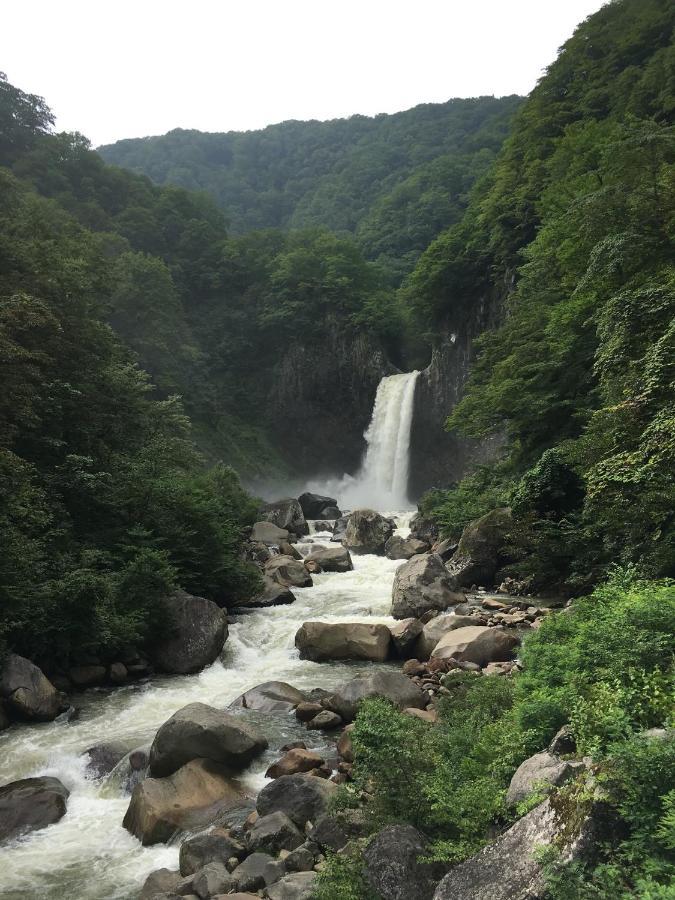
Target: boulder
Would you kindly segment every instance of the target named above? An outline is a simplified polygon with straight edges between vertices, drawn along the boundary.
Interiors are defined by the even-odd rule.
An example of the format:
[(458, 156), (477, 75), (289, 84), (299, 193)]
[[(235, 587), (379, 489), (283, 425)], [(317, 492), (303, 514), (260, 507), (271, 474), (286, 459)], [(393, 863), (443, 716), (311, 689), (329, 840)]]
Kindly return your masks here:
[(260, 852), (254, 852), (249, 856), (233, 870), (232, 875), (235, 886), (238, 890), (244, 892), (255, 891), (264, 886), (265, 882), (265, 869), (273, 861), (273, 857), (266, 853)]
[(299, 537), (309, 534), (309, 528), (300, 503), (294, 497), (269, 503), (264, 505), (260, 514), (263, 521), (270, 522), (282, 529), (286, 530)]
[(165, 612), (170, 624), (168, 634), (154, 643), (151, 654), (154, 664), (162, 671), (174, 674), (188, 674), (197, 672), (214, 662), (220, 654), (227, 636), (227, 619), (225, 613), (213, 601), (190, 595), (183, 591), (176, 591), (164, 600)]
[(298, 499), (298, 502), (306, 519), (316, 520), (336, 517), (323, 515), (326, 508), (337, 508), (337, 499), (308, 492), (304, 492)]
[(303, 562), (288, 556), (282, 555), (271, 557), (265, 565), (265, 574), (273, 580), (285, 587), (305, 587), (312, 586), (313, 582), (310, 574), (306, 568)]
[(429, 549), (429, 545), (425, 542), (413, 537), (403, 538), (402, 536), (394, 534), (385, 544), (385, 554), (389, 559), (396, 560), (407, 560), (416, 555), (426, 553)]
[(258, 608), (265, 608), (282, 605), (288, 605), (295, 602), (295, 596), (287, 586), (281, 584), (277, 581), (267, 575), (263, 575), (263, 588), (255, 597), (240, 601), (234, 605), (235, 607)]
[(11, 723), (11, 720), (8, 713), (7, 708), (5, 701), (0, 700), (0, 732), (10, 727)]
[(21, 719), (39, 721), (50, 721), (56, 718), (62, 708), (57, 690), (38, 667), (27, 659), (16, 654), (9, 654), (4, 663), (0, 677), (0, 695), (6, 702), (6, 707), (12, 716)]
[(145, 846), (168, 841), (176, 831), (194, 829), (207, 826), (224, 810), (241, 804), (246, 796), (242, 789), (230, 779), (228, 769), (221, 764), (208, 759), (193, 759), (173, 774), (164, 778), (147, 778), (135, 787), (123, 823), (124, 827), (141, 841)]
[(426, 543), (430, 546), (434, 544), (439, 538), (439, 529), (437, 524), (430, 518), (424, 516), (419, 512), (410, 520), (410, 536)]
[(319, 702), (302, 702), (296, 707), (295, 714), (297, 719), (302, 722), (307, 722), (311, 720), (320, 713), (322, 712), (323, 708)]
[(342, 516), (336, 520), (333, 528), (333, 532), (331, 542), (341, 542), (345, 539), (347, 524), (349, 520), (349, 516)]
[(211, 862), (227, 860), (231, 858), (242, 858), (246, 852), (244, 846), (231, 835), (229, 831), (223, 828), (217, 828), (211, 831), (201, 834), (184, 841), (181, 845), (179, 855), (180, 872), (182, 876), (187, 876), (195, 873)]
[(388, 659), (392, 635), (386, 625), (378, 624), (341, 622), (331, 623), (309, 621), (304, 623), (295, 635), (295, 645), (300, 652), (300, 657), (316, 661), (343, 659), (381, 661)]
[(69, 679), (76, 688), (84, 689), (90, 687), (101, 685), (105, 682), (107, 673), (106, 667), (101, 665), (84, 665), (80, 666), (71, 667), (68, 672)]
[(41, 829), (57, 822), (65, 815), (70, 791), (55, 777), (35, 777), (12, 782), (0, 787), (0, 843), (17, 838), (21, 835)]
[(332, 711), (325, 709), (307, 722), (307, 728), (311, 730), (333, 730), (342, 726), (344, 722), (341, 716)]
[(419, 660), (428, 660), (436, 646), (444, 635), (451, 631), (464, 627), (474, 625), (476, 620), (472, 617), (452, 614), (436, 616), (424, 626), (415, 646), (413, 656)]
[(354, 566), (349, 551), (344, 547), (331, 548), (315, 550), (307, 557), (307, 561), (317, 562), (323, 572), (339, 572), (341, 573), (353, 570)]
[(267, 852), (272, 854), (277, 853), (281, 850), (292, 850), (300, 846), (304, 841), (304, 836), (286, 814), (281, 809), (266, 815), (260, 816), (253, 825), (248, 833), (247, 842), (250, 850)]
[(567, 724), (562, 726), (553, 738), (548, 748), (549, 754), (557, 755), (574, 754), (577, 750), (576, 741), (571, 725)]
[(328, 850), (336, 852), (342, 849), (349, 841), (349, 836), (335, 816), (328, 814), (323, 814), (313, 825), (309, 832), (309, 837), (312, 843), (319, 846), (323, 851)]
[(340, 509), (336, 506), (326, 506), (322, 511), (321, 515), (319, 516), (319, 520), (330, 521), (335, 521), (340, 518), (342, 514)]
[(305, 701), (305, 694), (288, 683), (277, 681), (269, 681), (256, 686), (250, 689), (229, 704), (229, 709), (244, 708), (267, 713), (276, 712), (289, 712)]
[(228, 871), (223, 861), (212, 861), (206, 865), (195, 874), (191, 881), (191, 890), (202, 900), (207, 900), (212, 897), (229, 893), (229, 890), (235, 886), (234, 880)]
[(511, 511), (507, 508), (500, 508), (490, 512), (466, 526), (461, 536), (457, 550), (447, 564), (453, 590), (469, 587), (474, 584), (488, 586), (493, 584), (495, 575), (502, 562), (501, 549), (505, 542), (511, 525)]
[[(250, 541), (255, 544), (261, 544), (267, 547), (277, 547), (280, 543), (289, 541), (289, 530), (279, 527), (270, 521), (262, 521), (254, 523), (250, 536)], [(267, 559), (273, 555), (268, 552)], [(267, 561), (261, 558), (261, 562)], [(265, 555), (261, 553), (260, 556)]]
[(125, 754), (110, 773), (110, 779), (115, 782), (123, 793), (131, 794), (136, 786), (146, 777), (149, 763), (150, 745), (136, 748)]
[(393, 521), (370, 509), (360, 509), (351, 513), (348, 519), (342, 544), (357, 554), (370, 554), (383, 555), (386, 543), (393, 534), (395, 526)]
[(448, 574), (440, 558), (432, 554), (422, 554), (413, 557), (398, 568), (395, 574), (392, 591), (392, 606), (391, 613), (394, 618), (402, 619), (410, 617), (419, 618), (431, 610), (443, 611), (466, 600), (465, 596), (452, 590)]
[(432, 658), (447, 659), (451, 657), (461, 661), (475, 663), (482, 668), (491, 662), (509, 660), (513, 658), (515, 649), (520, 643), (518, 635), (499, 627), (477, 626), (466, 626), (446, 633), (441, 639), (432, 652)]
[(382, 900), (431, 900), (437, 883), (447, 870), (447, 865), (420, 862), (419, 857), (425, 853), (426, 844), (422, 834), (410, 825), (391, 825), (382, 829), (367, 845), (364, 852), (364, 873), (366, 880), (370, 886)]
[(357, 676), (340, 687), (324, 703), (336, 712), (347, 722), (351, 722), (355, 717), (360, 703), (365, 699), (376, 697), (386, 698), (401, 710), (408, 707), (425, 708), (427, 704), (427, 698), (420, 688), (404, 675), (395, 671), (378, 671)]
[(181, 876), (178, 872), (165, 868), (161, 868), (150, 873), (143, 885), (138, 900), (154, 900), (156, 894), (172, 894), (181, 880)]
[(197, 758), (208, 759), (226, 766), (231, 770), (240, 770), (267, 748), (268, 744), (264, 736), (256, 727), (240, 718), (202, 703), (192, 703), (179, 710), (161, 726), (154, 738), (150, 753), (150, 775), (156, 778), (171, 775), (186, 763)]
[(284, 865), (287, 872), (291, 872), (312, 871), (316, 861), (315, 853), (312, 849), (312, 845), (306, 842), (288, 854), (284, 859)]
[(326, 779), (306, 774), (283, 775), (264, 787), (257, 797), (256, 807), (260, 816), (265, 816), (278, 811), (284, 812), (298, 828), (304, 828), (307, 821), (316, 821), (320, 815), (324, 813), (329, 799), (336, 789), (335, 785)]
[(287, 874), (274, 884), (268, 887), (265, 892), (268, 900), (312, 900), (317, 876), (317, 872), (296, 872)]
[(284, 756), (271, 765), (265, 773), (265, 777), (275, 779), (284, 775), (290, 775), (299, 773), (308, 772), (321, 766), (325, 763), (324, 758), (312, 751), (298, 748), (294, 748), (286, 752)]
[(413, 618), (406, 618), (389, 627), (395, 652), (397, 657), (402, 659), (406, 659), (413, 655), (416, 642), (422, 632), (424, 627), (419, 619)]
[(118, 662), (114, 662), (109, 666), (108, 675), (109, 681), (113, 684), (118, 685), (122, 684), (128, 679), (128, 671), (124, 663)]
[(440, 557), (443, 562), (447, 563), (449, 559), (453, 556), (456, 551), (458, 546), (458, 541), (451, 539), (445, 539), (434, 544), (431, 551), (436, 555)]
[(354, 758), (352, 740), (351, 735), (354, 728), (354, 724), (349, 724), (344, 729), (337, 742), (337, 750), (340, 757), (345, 761), (349, 763), (354, 763)]
[(552, 787), (560, 786), (577, 775), (584, 767), (583, 762), (563, 760), (548, 752), (544, 751), (528, 758), (519, 766), (511, 780), (506, 798), (507, 805), (514, 806), (526, 799), (533, 793), (547, 794)]
[(88, 761), (86, 767), (88, 772), (92, 774), (95, 778), (99, 778), (110, 773), (127, 754), (129, 751), (129, 747), (128, 743), (121, 741), (111, 741), (98, 744), (91, 747), (83, 752), (88, 756)]
[(603, 804), (590, 801), (583, 805), (577, 803), (571, 814), (555, 808), (553, 800), (549, 798), (515, 823), (512, 827), (474, 856), (453, 868), (440, 882), (433, 896), (433, 900), (501, 900), (534, 900), (545, 895), (545, 878), (539, 861), (541, 850), (554, 843), (562, 863), (583, 860), (592, 849), (597, 839), (602, 837), (607, 825), (607, 811)]

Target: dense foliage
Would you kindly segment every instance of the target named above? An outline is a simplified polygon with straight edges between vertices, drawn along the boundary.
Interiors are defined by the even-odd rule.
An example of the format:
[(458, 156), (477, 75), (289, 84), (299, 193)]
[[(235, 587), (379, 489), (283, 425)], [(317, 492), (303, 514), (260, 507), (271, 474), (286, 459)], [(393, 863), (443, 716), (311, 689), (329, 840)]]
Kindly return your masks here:
[(410, 269), (419, 255), (441, 230), (456, 222), (465, 208), (469, 190), (477, 177), (487, 170), (508, 131), (509, 121), (522, 100), (513, 96), (501, 98), (455, 99), (443, 104), (425, 104), (401, 113), (323, 122), (287, 122), (251, 132), (207, 133), (177, 129), (163, 136), (121, 141), (99, 149), (104, 159), (148, 176), (158, 183), (208, 191), (224, 212), (234, 233), (267, 228), (301, 229), (318, 226), (353, 234), (368, 258), (379, 261), (393, 282)]
[[(563, 613), (551, 615), (526, 639), (522, 655), (524, 671), (513, 678), (482, 677), (456, 670), (443, 680), (450, 692), (439, 707), (439, 724), (432, 726), (396, 711), (384, 700), (367, 701), (359, 713), (353, 735), (357, 780), (351, 796), (364, 789), (372, 796), (365, 808), (368, 829), (373, 832), (387, 822), (410, 822), (431, 838), (433, 856), (455, 862), (475, 853), (493, 834), (543, 799), (537, 791), (515, 811), (505, 805), (506, 789), (517, 766), (528, 756), (545, 748), (561, 724), (571, 723), (579, 755), (593, 755), (595, 776), (622, 825), (604, 836), (599, 865), (593, 869), (562, 867), (554, 857), (550, 861), (552, 898), (659, 896), (675, 874), (672, 841), (672, 800), (675, 787), (675, 741), (643, 736), (644, 729), (675, 725), (672, 636), (675, 632), (675, 583), (642, 581), (631, 571), (620, 571), (590, 596)], [(334, 885), (335, 897), (348, 898), (361, 877), (358, 862), (334, 861), (324, 879)], [(577, 785), (561, 789), (560, 805), (572, 819), (574, 807), (588, 801)]]
[[(537, 557), (550, 558), (546, 573), (532, 557), (522, 564), (546, 581), (566, 579), (574, 590), (597, 579), (611, 562), (639, 562), (654, 575), (672, 574), (675, 561), (674, 489), (675, 285), (673, 278), (675, 203), (675, 130), (672, 123), (673, 32), (675, 12), (666, 0), (620, 1), (609, 4), (579, 27), (517, 116), (513, 130), (494, 168), (476, 191), (464, 220), (437, 240), (424, 255), (405, 289), (410, 312), (428, 329), (452, 318), (509, 284), (504, 325), (481, 336), (467, 394), (451, 414), (448, 426), (476, 438), (499, 432), (506, 436), (506, 458), (486, 476), (476, 476), (457, 490), (425, 501), (451, 533), (461, 527), (467, 516), (510, 501), (519, 507), (522, 531)], [(542, 504), (544, 496), (554, 486), (565, 494), (564, 503)]]
[[(224, 602), (256, 589), (257, 576), (238, 560), (241, 530), (255, 515), (256, 505), (242, 490), (233, 471), (220, 466), (207, 473), (192, 443), (188, 421), (179, 400), (168, 392), (175, 386), (170, 368), (158, 361), (159, 391), (104, 320), (111, 311), (130, 328), (130, 341), (146, 359), (179, 352), (164, 341), (182, 338), (173, 328), (183, 315), (164, 261), (131, 249), (114, 226), (111, 231), (91, 231), (76, 220), (84, 214), (72, 181), (59, 200), (39, 197), (30, 178), (20, 179), (0, 168), (0, 370), (3, 389), (0, 399), (0, 609), (0, 643), (46, 663), (63, 663), (97, 651), (109, 656), (122, 646), (146, 641), (161, 628), (164, 617), (157, 615), (157, 603), (175, 584)], [(28, 172), (27, 153), (67, 146), (65, 138), (45, 135), (48, 117), (38, 102), (0, 80), (2, 115), (19, 123), (19, 137), (5, 131), (0, 148), (3, 159)], [(165, 309), (169, 325), (153, 319), (145, 330), (132, 327), (131, 317), (142, 314), (130, 298), (126, 315), (119, 298), (133, 290), (141, 292), (156, 287), (158, 310)], [(84, 159), (107, 178), (103, 164), (83, 148)], [(142, 181), (140, 186), (154, 196), (157, 189)], [(155, 333), (151, 349), (139, 345)], [(23, 115), (28, 106), (37, 118)]]

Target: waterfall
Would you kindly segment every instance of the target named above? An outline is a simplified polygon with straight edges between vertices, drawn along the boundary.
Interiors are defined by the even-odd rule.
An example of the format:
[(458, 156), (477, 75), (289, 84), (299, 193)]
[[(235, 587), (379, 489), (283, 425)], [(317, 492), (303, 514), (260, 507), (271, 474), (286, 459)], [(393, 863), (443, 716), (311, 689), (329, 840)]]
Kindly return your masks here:
[(410, 439), (415, 389), (419, 371), (385, 377), (381, 380), (377, 390), (371, 421), (365, 435), (367, 446), (365, 457), (360, 470), (354, 478), (345, 479), (339, 493), (342, 504), (351, 508), (369, 506), (382, 511), (402, 510), (410, 505), (407, 492), (408, 484)]

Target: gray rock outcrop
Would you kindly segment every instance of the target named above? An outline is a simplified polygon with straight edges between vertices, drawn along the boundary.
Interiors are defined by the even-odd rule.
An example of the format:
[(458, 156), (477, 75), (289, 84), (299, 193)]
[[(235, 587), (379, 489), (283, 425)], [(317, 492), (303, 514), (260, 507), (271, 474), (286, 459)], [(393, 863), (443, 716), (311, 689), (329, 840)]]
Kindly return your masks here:
[(177, 591), (164, 600), (165, 611), (169, 621), (169, 631), (166, 636), (155, 642), (151, 650), (152, 661), (162, 671), (174, 674), (188, 674), (197, 672), (214, 662), (220, 654), (227, 636), (227, 615), (213, 601), (190, 595), (183, 591)]
[(515, 649), (520, 643), (518, 635), (499, 627), (477, 626), (466, 626), (448, 632), (443, 636), (432, 652), (432, 658), (448, 659), (452, 658), (465, 662), (473, 663), (483, 667), (492, 662), (506, 661), (513, 658)]
[(171, 775), (192, 759), (203, 758), (225, 765), (232, 771), (241, 769), (268, 747), (267, 740), (258, 729), (241, 718), (201, 703), (192, 703), (179, 710), (160, 727), (153, 741), (150, 753), (150, 775), (155, 778)]
[(296, 634), (295, 645), (300, 652), (300, 656), (314, 661), (341, 659), (369, 660), (382, 662), (388, 658), (390, 650), (391, 634), (386, 625), (378, 624), (341, 622), (337, 623), (314, 622), (310, 621), (303, 624)]
[(395, 527), (393, 521), (370, 509), (358, 509), (351, 513), (348, 519), (342, 544), (357, 554), (368, 554), (383, 555), (386, 543), (392, 535)]
[(11, 840), (20, 836), (46, 827), (59, 821), (66, 813), (69, 790), (55, 777), (35, 777), (12, 782), (0, 787), (0, 843)]
[(57, 690), (40, 669), (29, 660), (16, 654), (9, 654), (4, 663), (0, 677), (0, 693), (11, 716), (20, 719), (36, 721), (52, 721), (61, 711), (61, 703)]
[(392, 591), (392, 616), (399, 619), (411, 617), (418, 618), (430, 610), (443, 611), (466, 600), (465, 596), (452, 590), (449, 576), (440, 558), (432, 554), (422, 554), (413, 557), (398, 568), (395, 574)]
[(400, 672), (392, 671), (378, 671), (370, 674), (360, 675), (345, 683), (324, 701), (325, 705), (340, 715), (345, 722), (351, 722), (355, 717), (360, 703), (365, 699), (380, 697), (387, 699), (401, 710), (411, 707), (426, 708), (427, 698), (420, 688)]

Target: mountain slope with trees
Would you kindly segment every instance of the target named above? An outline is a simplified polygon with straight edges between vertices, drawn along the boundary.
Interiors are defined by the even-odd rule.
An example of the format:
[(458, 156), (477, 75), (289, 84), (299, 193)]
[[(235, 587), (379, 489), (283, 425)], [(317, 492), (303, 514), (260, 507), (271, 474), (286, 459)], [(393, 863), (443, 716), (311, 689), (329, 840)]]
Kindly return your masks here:
[(163, 136), (124, 140), (98, 149), (105, 160), (150, 177), (155, 182), (206, 191), (223, 211), (234, 234), (265, 228), (300, 229), (316, 226), (353, 234), (368, 258), (380, 261), (392, 280), (400, 280), (434, 236), (461, 216), (471, 184), (488, 169), (508, 131), (510, 120), (522, 101), (518, 96), (499, 98), (455, 99), (443, 104), (425, 104), (395, 115), (359, 116), (324, 122), (287, 122), (250, 132), (206, 133), (176, 129)]

